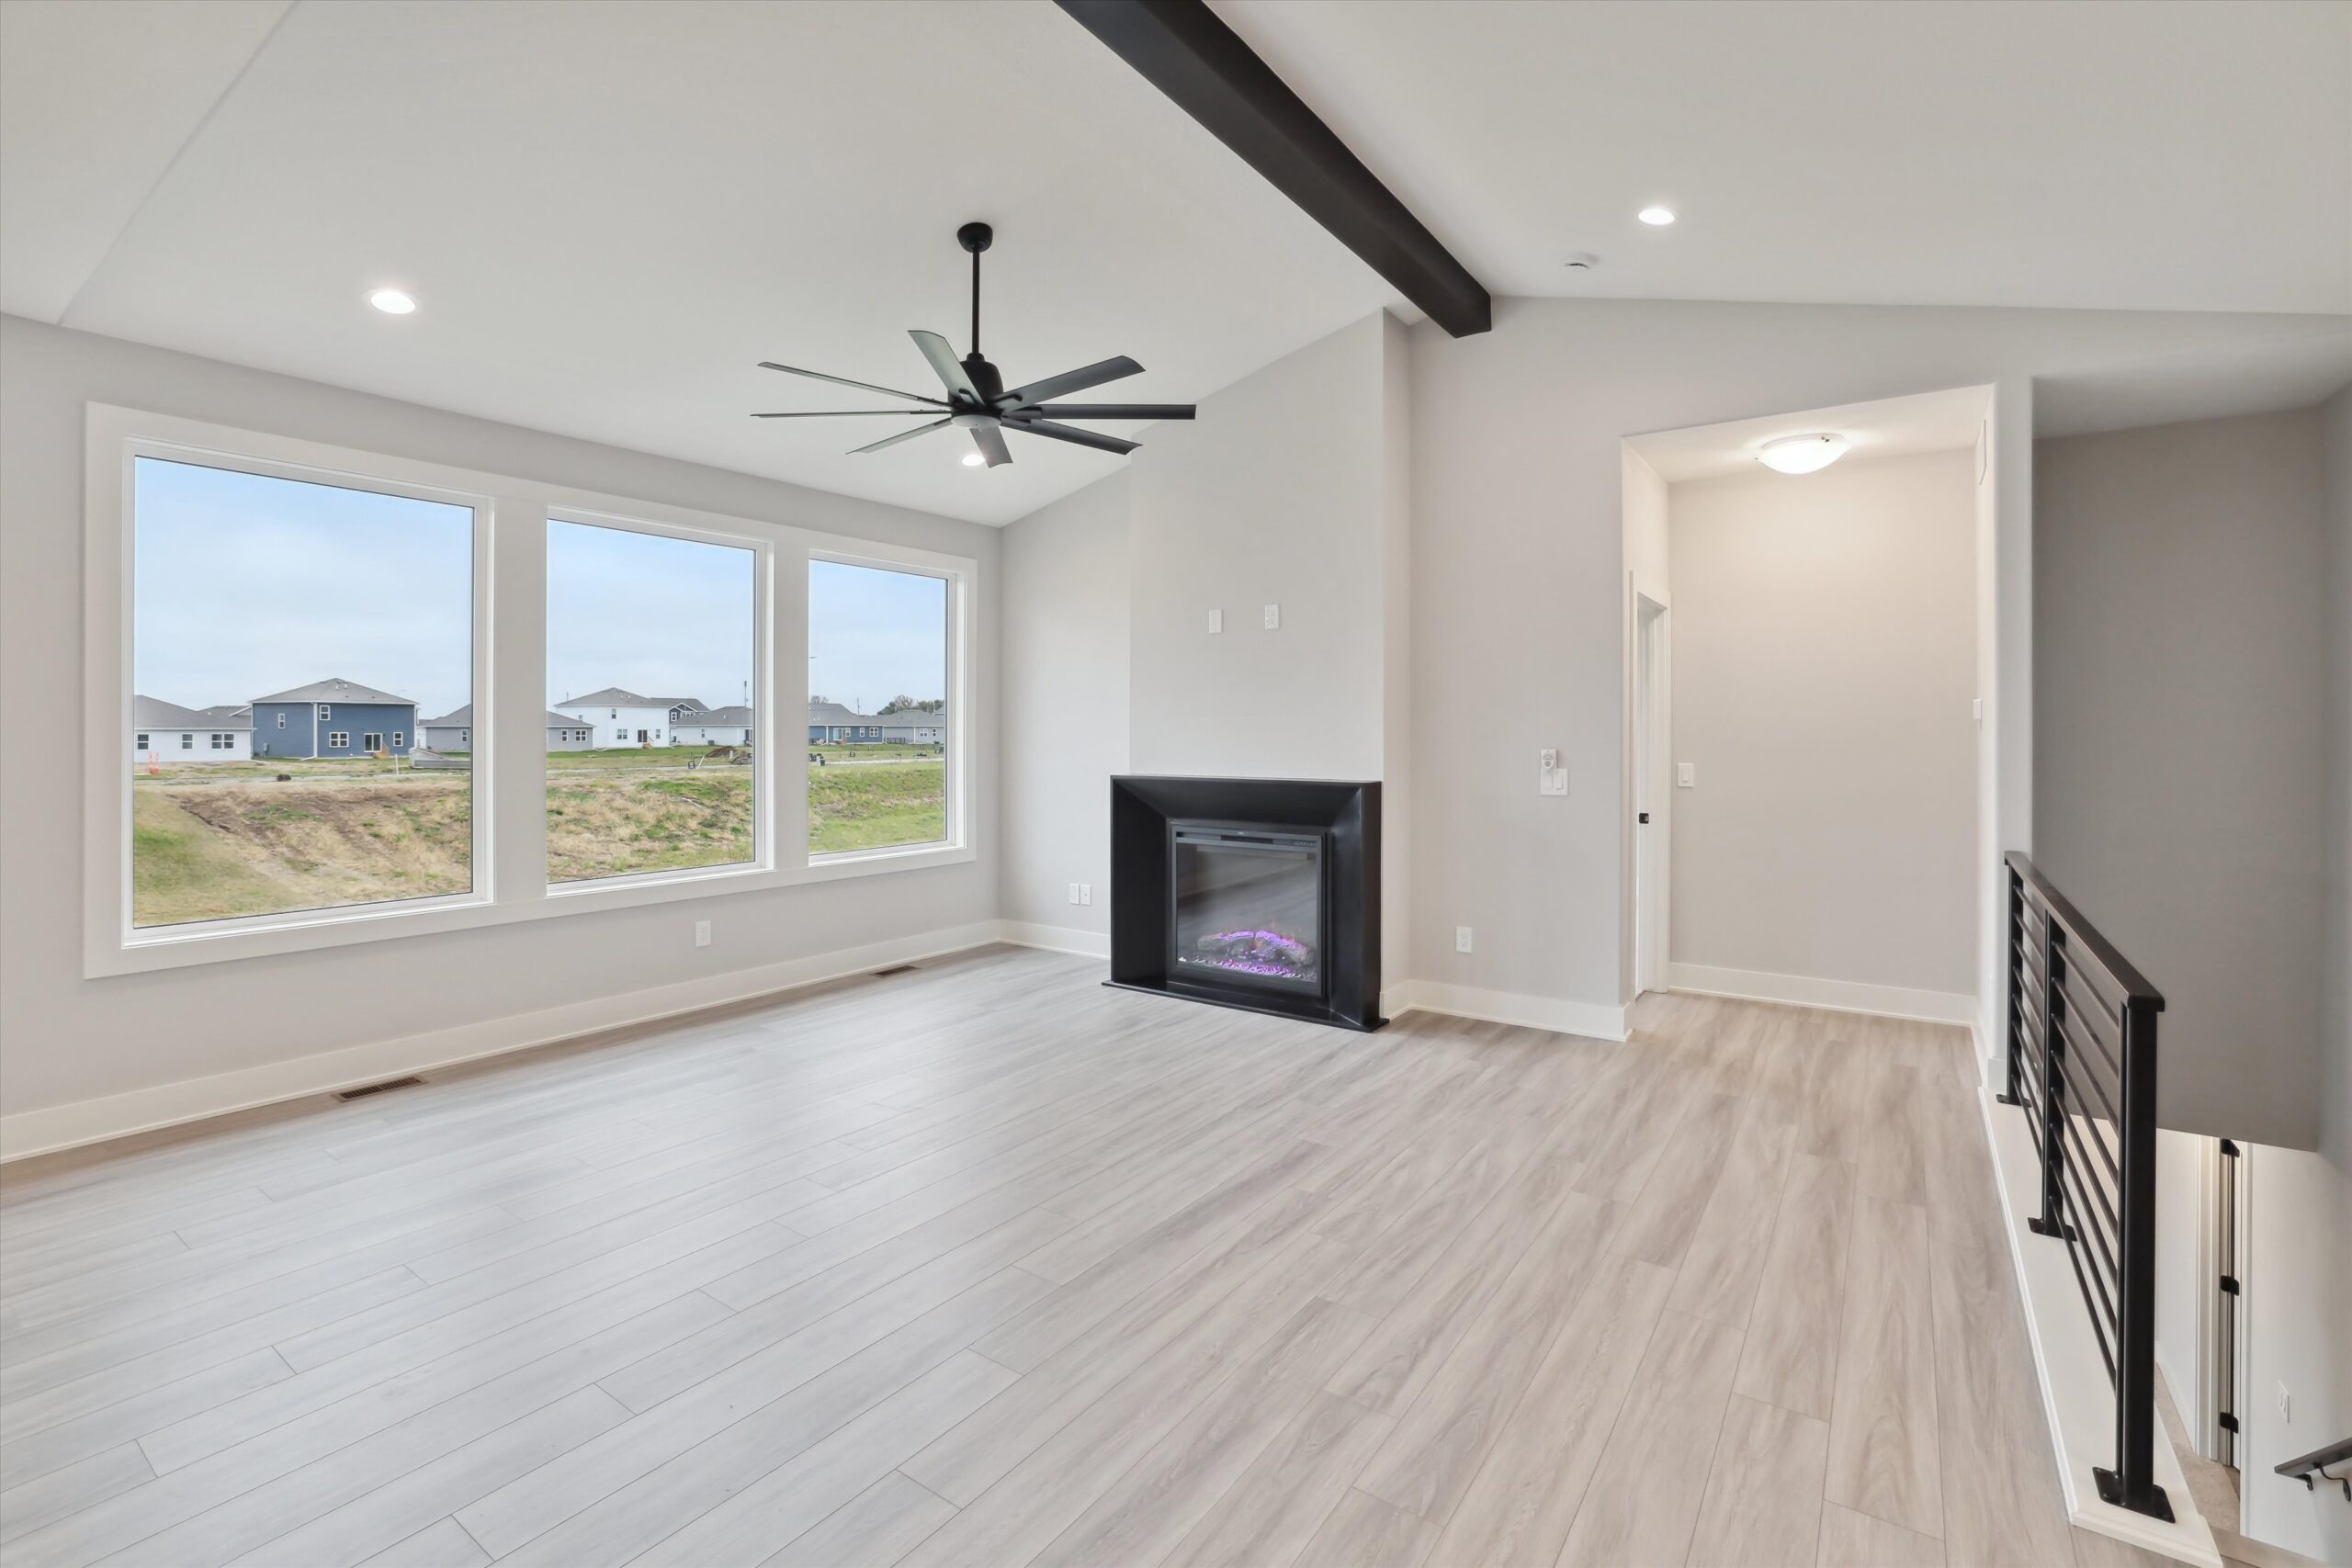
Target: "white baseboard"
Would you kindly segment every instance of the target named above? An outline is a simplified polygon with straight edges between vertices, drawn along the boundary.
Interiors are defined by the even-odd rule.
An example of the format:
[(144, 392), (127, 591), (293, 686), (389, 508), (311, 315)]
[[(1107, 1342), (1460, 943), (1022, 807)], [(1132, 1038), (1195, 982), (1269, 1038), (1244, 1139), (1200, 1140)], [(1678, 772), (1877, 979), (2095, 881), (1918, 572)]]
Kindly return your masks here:
[(1979, 1102), (2045, 1415), (2071, 1523), (2199, 1568), (2222, 1568), (2212, 1531), (2198, 1511), (2172, 1445), (2159, 1426), (2152, 1457), (2155, 1481), (2163, 1487), (2177, 1517), (2166, 1522), (2100, 1501), (2092, 1467), (2113, 1464), (2115, 1399), (2064, 1242), (2033, 1234), (2026, 1222), (2038, 1201), (2039, 1168), (2031, 1133), (2018, 1108), (2000, 1104), (1989, 1084), (1979, 1091)]
[(1968, 995), (1671, 962), (1668, 965), (1668, 983), (1671, 989), (1747, 999), (1771, 1001), (1849, 1012), (1973, 1026), (1979, 1014), (1975, 998)]
[(637, 991), (363, 1044), (228, 1073), (0, 1117), (0, 1163), (518, 1051), (622, 1026), (647, 1022), (1000, 941), (1001, 921), (988, 920)]
[(1059, 953), (1105, 959), (1110, 955), (1108, 933), (1029, 922), (1005, 920), (1001, 923), (1001, 940), (1008, 943)]
[(1415, 1010), (1619, 1042), (1629, 1038), (1625, 1010), (1623, 1006), (1508, 993), (1428, 980), (1411, 980), (1383, 990), (1383, 1009), (1392, 1018)]

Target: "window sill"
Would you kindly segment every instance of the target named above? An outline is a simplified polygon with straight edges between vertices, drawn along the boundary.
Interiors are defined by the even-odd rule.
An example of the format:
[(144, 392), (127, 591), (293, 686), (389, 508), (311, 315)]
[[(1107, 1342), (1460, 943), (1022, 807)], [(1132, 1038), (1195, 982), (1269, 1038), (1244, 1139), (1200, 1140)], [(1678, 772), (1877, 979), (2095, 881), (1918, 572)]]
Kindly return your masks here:
[(547, 919), (827, 883), (974, 862), (978, 856), (969, 845), (928, 845), (910, 849), (859, 852), (786, 869), (747, 864), (551, 886), (503, 901), (469, 895), (448, 899), (316, 912), (254, 923), (173, 930), (173, 935), (142, 934), (95, 945), (85, 953), (84, 977), (97, 978), (333, 948)]

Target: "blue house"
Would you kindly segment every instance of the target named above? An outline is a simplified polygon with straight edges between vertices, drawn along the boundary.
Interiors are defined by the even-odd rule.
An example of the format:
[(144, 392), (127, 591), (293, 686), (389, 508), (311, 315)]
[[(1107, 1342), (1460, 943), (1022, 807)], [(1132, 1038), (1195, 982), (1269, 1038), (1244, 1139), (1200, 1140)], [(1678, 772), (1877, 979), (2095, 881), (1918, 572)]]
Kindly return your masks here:
[(252, 704), (253, 755), (300, 758), (356, 757), (377, 751), (405, 756), (417, 742), (417, 705), (413, 701), (348, 681), (330, 679), (256, 699)]

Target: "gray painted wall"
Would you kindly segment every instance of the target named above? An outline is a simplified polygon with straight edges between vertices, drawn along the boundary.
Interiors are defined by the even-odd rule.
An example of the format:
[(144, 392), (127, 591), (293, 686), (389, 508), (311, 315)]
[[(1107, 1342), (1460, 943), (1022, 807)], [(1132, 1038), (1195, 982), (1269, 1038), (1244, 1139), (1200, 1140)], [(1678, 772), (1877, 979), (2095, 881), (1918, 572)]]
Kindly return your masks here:
[(2326, 606), (2321, 423), (2312, 410), (2037, 442), (2034, 569), (2035, 859), (2166, 996), (2158, 1111), (2166, 1126), (2309, 1150), (2320, 1139), (2321, 988)]
[(1674, 962), (1965, 996), (1973, 994), (1976, 824), (1974, 505), (1973, 454), (1956, 451), (1846, 462), (1804, 478), (1763, 471), (1673, 485), (1668, 491), (1673, 761), (1694, 765), (1695, 787), (1668, 789), (1672, 816), (1670, 955)]
[[(432, 1030), (468, 1025), (997, 919), (996, 739), (998, 530), (423, 407), (192, 356), (0, 316), (0, 615), (9, 656), (0, 662), (0, 703), (14, 720), (54, 744), (0, 751), (0, 1091), (12, 1113), (224, 1073)], [(83, 979), (79, 919), (83, 718), (81, 581), (85, 409), (93, 400), (556, 483), (590, 491), (977, 558), (982, 572), (974, 615), (975, 862), (861, 879), (721, 896), (134, 976)], [(277, 1009), (306, 1021), (300, 1033), (254, 1030), (238, 1010), (211, 1005), (230, 980), (270, 993)], [(361, 995), (398, 995), (414, 1002), (386, 1014), (345, 1005)], [(715, 919), (714, 946), (692, 947), (692, 921)], [(177, 1021), (165, 1034), (150, 1027), (158, 1015)]]

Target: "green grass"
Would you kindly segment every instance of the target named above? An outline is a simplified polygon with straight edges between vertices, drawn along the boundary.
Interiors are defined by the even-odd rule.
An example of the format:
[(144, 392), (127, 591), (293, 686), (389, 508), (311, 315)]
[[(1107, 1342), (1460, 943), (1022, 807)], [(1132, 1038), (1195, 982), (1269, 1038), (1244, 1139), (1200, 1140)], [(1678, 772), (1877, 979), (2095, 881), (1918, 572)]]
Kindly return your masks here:
[(936, 842), (945, 839), (944, 767), (937, 760), (853, 767), (810, 765), (808, 770), (810, 850), (819, 853)]
[[(469, 886), (472, 774), (398, 770), (387, 763), (276, 761), (190, 768), (185, 776), (135, 777), (132, 839), (133, 921), (143, 926), (335, 907), (458, 891)], [(754, 769), (719, 764), (684, 768), (701, 748), (560, 754), (546, 791), (549, 879), (560, 882), (745, 863), (754, 856)], [(810, 851), (824, 853), (938, 843), (945, 838), (943, 762), (916, 754), (858, 766), (807, 764)]]

